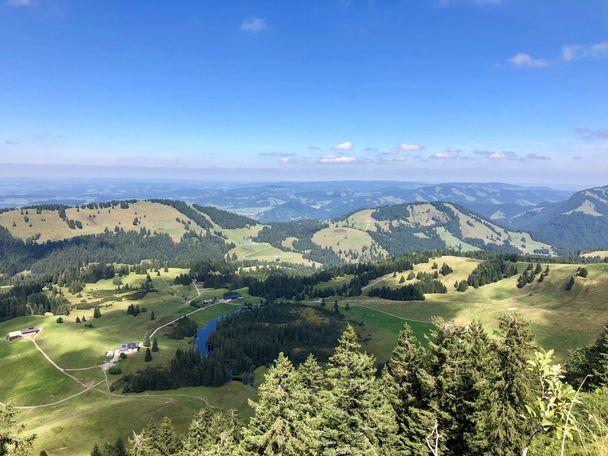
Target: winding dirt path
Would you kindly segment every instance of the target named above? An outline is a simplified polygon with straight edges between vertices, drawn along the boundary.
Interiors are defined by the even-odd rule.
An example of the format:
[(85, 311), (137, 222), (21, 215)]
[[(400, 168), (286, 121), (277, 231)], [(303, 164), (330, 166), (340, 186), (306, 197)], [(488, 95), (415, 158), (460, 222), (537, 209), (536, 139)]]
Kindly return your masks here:
[(364, 305), (354, 304), (350, 307), (359, 307), (364, 308), (384, 314), (393, 317), (407, 322), (408, 321), (420, 323), (431, 324), (433, 323), (430, 321), (425, 321), (402, 317), (376, 308), (371, 307)]

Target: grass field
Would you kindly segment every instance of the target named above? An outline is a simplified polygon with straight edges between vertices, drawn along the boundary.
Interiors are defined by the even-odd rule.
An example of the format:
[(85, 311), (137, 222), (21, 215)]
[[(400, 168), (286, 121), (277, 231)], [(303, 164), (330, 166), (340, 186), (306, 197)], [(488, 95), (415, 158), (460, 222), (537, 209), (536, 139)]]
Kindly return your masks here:
[(361, 338), (362, 344), (364, 349), (375, 356), (379, 363), (384, 363), (390, 358), (399, 333), (403, 328), (405, 324), (409, 325), (413, 332), (420, 342), (424, 343), (426, 334), (427, 336), (434, 326), (432, 323), (412, 321), (374, 309), (360, 306), (351, 306), (349, 310), (341, 309), (346, 319), (353, 324)]
[[(357, 253), (359, 258), (364, 259), (372, 246), (376, 243), (371, 236), (365, 231), (348, 227), (331, 225), (331, 226), (317, 231), (311, 239), (314, 243), (324, 248), (332, 248), (341, 258), (353, 260), (345, 254), (350, 251)], [(381, 252), (386, 253), (383, 249), (379, 248)]]
[[(263, 262), (287, 263), (300, 264), (308, 266), (321, 266), (320, 264), (304, 258), (301, 253), (290, 251), (285, 251), (266, 243), (257, 242), (252, 240), (264, 226), (260, 224), (246, 228), (232, 229), (224, 229), (218, 228), (221, 233), (229, 242), (233, 242), (236, 246), (228, 252), (231, 255), (235, 254), (239, 260), (257, 260)], [(286, 250), (291, 247), (285, 245)], [(296, 238), (291, 238), (292, 243)]]
[[(577, 278), (574, 288), (569, 291), (564, 290), (566, 282), (571, 275), (575, 275), (578, 265), (566, 264), (550, 265), (551, 272), (542, 283), (534, 282), (521, 289), (516, 288), (517, 276), (475, 289), (469, 288), (465, 293), (455, 292), (450, 285), (457, 276), (464, 276), (455, 260), (447, 261), (455, 270), (454, 275), (450, 274), (444, 279), (449, 290), (447, 294), (428, 294), (425, 301), (401, 302), (363, 296), (348, 299), (352, 305), (366, 306), (405, 318), (429, 322), (435, 315), (445, 319), (464, 322), (478, 320), (491, 330), (496, 327), (498, 318), (501, 314), (512, 311), (517, 311), (530, 322), (540, 344), (548, 348), (554, 348), (559, 356), (563, 357), (570, 349), (592, 342), (608, 319), (608, 264), (597, 264), (587, 265), (589, 272), (588, 278)], [(437, 259), (440, 266), (442, 259)], [(391, 277), (385, 280), (395, 280)]]
[[(130, 292), (117, 291), (111, 280), (103, 280), (93, 284), (87, 284), (80, 296), (71, 295), (64, 288), (63, 293), (76, 307), (85, 299), (88, 309), (73, 310), (70, 316), (63, 316), (64, 324), (57, 324), (55, 315), (22, 317), (0, 323), (0, 402), (26, 408), (20, 410), (21, 420), (27, 423), (27, 431), (37, 433), (36, 451), (44, 449), (50, 454), (77, 455), (88, 453), (95, 441), (115, 440), (119, 436), (126, 440), (134, 430), (140, 429), (149, 420), (167, 416), (172, 417), (179, 431), (185, 431), (192, 416), (206, 400), (213, 406), (225, 409), (236, 408), (245, 419), (252, 413), (246, 401), (256, 396), (256, 388), (235, 381), (218, 388), (190, 388), (145, 394), (113, 395), (109, 394), (109, 384), (117, 378), (109, 375), (107, 380), (99, 367), (107, 350), (116, 350), (120, 343), (132, 341), (142, 342), (145, 336), (158, 326), (195, 309), (185, 302), (197, 295), (193, 287), (172, 286), (173, 278), (184, 270), (170, 269), (168, 273), (161, 271), (161, 276), (151, 275), (156, 292), (150, 293), (140, 300), (127, 299)], [(162, 329), (158, 334), (159, 348), (150, 363), (145, 363), (143, 350), (119, 362), (124, 373), (133, 372), (147, 365), (156, 366), (166, 365), (177, 348), (190, 346), (194, 339), (171, 340)], [(7, 332), (31, 326), (43, 328), (35, 339), (42, 350), (66, 372), (59, 371), (29, 340), (5, 341), (4, 336)], [(239, 306), (232, 304), (218, 304), (200, 310), (190, 316), (200, 327), (205, 325), (212, 319), (233, 311)], [(131, 273), (122, 281), (135, 287), (147, 279), (145, 275)], [(125, 313), (129, 304), (136, 304), (148, 310), (134, 317)], [(201, 298), (220, 296), (225, 290), (201, 289)], [(90, 329), (74, 322), (77, 316), (85, 316), (95, 327)], [(93, 307), (100, 305), (102, 318), (92, 319)], [(239, 290), (249, 302), (259, 302), (247, 294), (245, 290)], [(149, 319), (153, 310), (156, 318), (153, 322)], [(257, 381), (261, 381), (260, 375), (256, 375)]]
[[(444, 256), (432, 259), (428, 262), (414, 265), (413, 274), (420, 272), (433, 273), (432, 265), (435, 261), (440, 269), (444, 262), (454, 270), (446, 276), (440, 274), (438, 280), (442, 282), (447, 288), (449, 293), (458, 293), (453, 285), (457, 281), (465, 280), (480, 262), (480, 260), (454, 256)], [(402, 276), (407, 280), (409, 270), (396, 272), (396, 275), (390, 274), (384, 276), (378, 280), (375, 280), (370, 288), (387, 286), (395, 288), (410, 283), (415, 283), (418, 279), (408, 280), (403, 283), (399, 283)]]
[[(117, 225), (126, 231), (139, 231), (142, 227), (154, 232), (169, 234), (174, 241), (179, 241), (186, 231), (186, 225), (197, 232), (204, 234), (204, 230), (193, 221), (172, 207), (162, 204), (143, 201), (139, 201), (134, 203), (130, 203), (128, 208), (124, 209), (118, 206), (112, 208), (88, 209), (69, 208), (65, 211), (68, 219), (82, 222), (83, 229), (70, 229), (66, 222), (60, 218), (58, 211), (43, 210), (39, 215), (35, 209), (24, 210), (23, 216), (19, 210), (8, 211), (0, 214), (0, 224), (10, 231), (13, 236), (22, 239), (26, 239), (40, 234), (39, 243), (51, 240), (60, 240), (82, 235), (103, 233), (106, 229), (113, 231)], [(136, 225), (133, 224), (135, 217), (140, 222)]]
[(581, 255), (582, 257), (591, 258), (597, 257), (604, 258), (608, 258), (608, 250), (601, 250), (597, 251), (594, 251), (586, 253)]

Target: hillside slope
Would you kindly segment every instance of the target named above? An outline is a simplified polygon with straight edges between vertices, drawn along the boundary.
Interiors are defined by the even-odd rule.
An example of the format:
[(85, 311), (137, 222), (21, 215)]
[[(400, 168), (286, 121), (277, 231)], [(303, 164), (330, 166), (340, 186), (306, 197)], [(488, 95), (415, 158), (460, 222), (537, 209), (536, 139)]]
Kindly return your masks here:
[(608, 247), (608, 186), (588, 189), (578, 192), (565, 202), (542, 204), (501, 221), (512, 228), (524, 230), (534, 233), (537, 238), (553, 245), (562, 253), (581, 250), (594, 250)]
[(374, 240), (391, 255), (420, 250), (426, 250), (438, 248), (453, 248), (463, 250), (485, 249), (516, 253), (543, 254), (553, 253), (552, 247), (548, 244), (536, 241), (529, 233), (508, 230), (460, 206), (450, 203), (411, 203), (384, 207), (356, 212), (340, 220), (339, 224), (368, 232)]

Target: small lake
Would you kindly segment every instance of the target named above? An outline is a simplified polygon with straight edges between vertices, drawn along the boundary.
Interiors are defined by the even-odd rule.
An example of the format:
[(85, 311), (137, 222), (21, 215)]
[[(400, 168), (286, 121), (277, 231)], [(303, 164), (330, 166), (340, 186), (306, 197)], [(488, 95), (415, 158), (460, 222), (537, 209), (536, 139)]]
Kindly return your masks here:
[(196, 336), (195, 346), (200, 352), (204, 356), (206, 356), (210, 353), (206, 344), (211, 334), (216, 328), (219, 321), (230, 315), (240, 312), (241, 308), (225, 315), (216, 318), (211, 320), (205, 327), (198, 329)]

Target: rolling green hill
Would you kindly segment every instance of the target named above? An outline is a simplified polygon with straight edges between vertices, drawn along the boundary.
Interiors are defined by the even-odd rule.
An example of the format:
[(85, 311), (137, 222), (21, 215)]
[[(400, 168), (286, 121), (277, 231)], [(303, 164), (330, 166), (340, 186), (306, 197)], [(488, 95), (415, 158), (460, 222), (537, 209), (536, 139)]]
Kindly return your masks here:
[(575, 194), (566, 201), (558, 203), (549, 203), (541, 204), (529, 210), (520, 212), (501, 221), (514, 229), (525, 230), (534, 234), (536, 238), (555, 246), (560, 252), (565, 253), (574, 251), (604, 249), (608, 246), (608, 186), (585, 189)]

